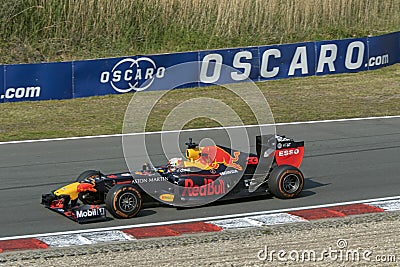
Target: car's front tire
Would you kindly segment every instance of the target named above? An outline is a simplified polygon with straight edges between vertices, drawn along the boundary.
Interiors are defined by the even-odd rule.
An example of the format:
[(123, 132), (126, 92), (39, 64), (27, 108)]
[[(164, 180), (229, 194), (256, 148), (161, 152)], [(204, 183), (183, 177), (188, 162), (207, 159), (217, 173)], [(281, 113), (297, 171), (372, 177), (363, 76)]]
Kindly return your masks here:
[(140, 192), (136, 188), (131, 185), (117, 185), (112, 187), (107, 194), (105, 202), (107, 210), (116, 218), (131, 218), (135, 216), (140, 211), (142, 204), (142, 198)]
[(273, 195), (279, 198), (285, 199), (292, 198), (296, 197), (302, 190), (304, 186), (304, 177), (301, 171), (297, 168), (293, 166), (287, 165), (282, 165), (274, 168), (271, 172), (268, 181), (268, 185), (269, 189)]

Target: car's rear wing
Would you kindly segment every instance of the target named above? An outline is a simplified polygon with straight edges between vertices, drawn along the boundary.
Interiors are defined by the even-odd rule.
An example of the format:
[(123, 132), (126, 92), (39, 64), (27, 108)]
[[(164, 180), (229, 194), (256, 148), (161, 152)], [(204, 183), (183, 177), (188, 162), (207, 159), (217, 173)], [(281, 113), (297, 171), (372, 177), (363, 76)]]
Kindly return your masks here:
[(301, 164), (304, 154), (304, 141), (296, 141), (290, 138), (284, 136), (276, 135), (277, 136), (269, 135), (265, 135), (261, 136), (256, 136), (256, 152), (258, 157), (265, 157), (274, 155), (275, 159), (278, 166), (283, 165), (290, 165), (299, 168)]

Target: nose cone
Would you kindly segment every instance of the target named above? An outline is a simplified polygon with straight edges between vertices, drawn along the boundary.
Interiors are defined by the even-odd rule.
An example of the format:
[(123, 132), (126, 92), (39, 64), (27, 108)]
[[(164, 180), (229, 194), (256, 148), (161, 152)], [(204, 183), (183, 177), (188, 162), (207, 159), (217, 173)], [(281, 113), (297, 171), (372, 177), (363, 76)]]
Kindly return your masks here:
[(55, 195), (69, 195), (74, 192), (76, 192), (77, 188), (77, 186), (80, 184), (77, 182), (70, 184), (62, 187), (54, 192)]

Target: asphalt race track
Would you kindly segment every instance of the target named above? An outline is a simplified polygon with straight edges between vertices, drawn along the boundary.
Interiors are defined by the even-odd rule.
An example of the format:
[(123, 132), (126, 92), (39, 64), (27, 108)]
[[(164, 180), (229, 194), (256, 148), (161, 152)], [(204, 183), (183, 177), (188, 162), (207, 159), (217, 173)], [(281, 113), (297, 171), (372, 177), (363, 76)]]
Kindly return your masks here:
[[(400, 195), (400, 118), (381, 119), (285, 125), (277, 126), (277, 133), (305, 141), (306, 154), (301, 168), (306, 178), (305, 188), (300, 197), (292, 200), (282, 200), (270, 197), (224, 203), (197, 208), (179, 209), (167, 207), (144, 208), (137, 218), (126, 220), (116, 219), (100, 223), (80, 225), (43, 207), (40, 203), (41, 194), (46, 193), (71, 181), (81, 172), (87, 169), (99, 169), (105, 173), (119, 172), (127, 170), (122, 151), (121, 137), (112, 137), (42, 142), (7, 144), (0, 144), (0, 237), (34, 234), (145, 223), (204, 217), (297, 207)], [(192, 133), (195, 140), (196, 134)]]

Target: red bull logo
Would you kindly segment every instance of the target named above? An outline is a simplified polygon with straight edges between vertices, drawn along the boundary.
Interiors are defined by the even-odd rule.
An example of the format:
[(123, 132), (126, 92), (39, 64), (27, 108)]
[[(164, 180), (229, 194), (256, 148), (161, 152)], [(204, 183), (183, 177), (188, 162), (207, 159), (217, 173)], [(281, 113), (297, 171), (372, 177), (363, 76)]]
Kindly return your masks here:
[(207, 161), (202, 163), (207, 164), (212, 168), (217, 170), (220, 165), (221, 164), (227, 166), (225, 167), (230, 167), (234, 168), (238, 170), (242, 170), (242, 167), (238, 164), (236, 163), (239, 159), (240, 152), (234, 152), (234, 156), (233, 157), (227, 152), (223, 149), (217, 146), (207, 146), (203, 148), (202, 148), (201, 152), (202, 156), (199, 160), (202, 161)]
[(184, 184), (184, 188), (182, 194), (182, 196), (196, 197), (201, 196), (201, 197), (208, 196), (219, 195), (223, 195), (226, 193), (225, 184), (223, 180), (216, 180), (204, 178), (204, 185), (199, 186), (194, 184), (193, 180), (189, 179), (186, 179)]
[(77, 186), (77, 192), (85, 192), (87, 191), (96, 192), (98, 191), (94, 188), (93, 184), (86, 183), (82, 183)]

